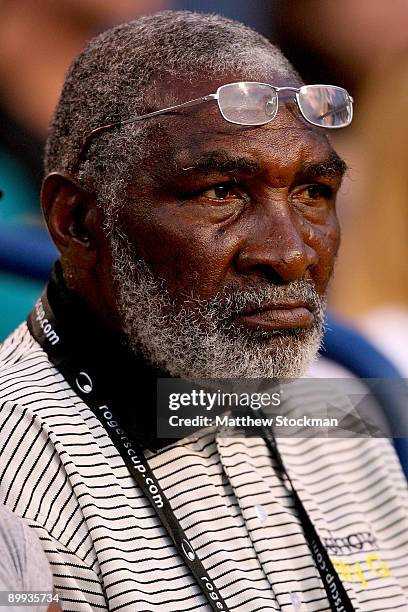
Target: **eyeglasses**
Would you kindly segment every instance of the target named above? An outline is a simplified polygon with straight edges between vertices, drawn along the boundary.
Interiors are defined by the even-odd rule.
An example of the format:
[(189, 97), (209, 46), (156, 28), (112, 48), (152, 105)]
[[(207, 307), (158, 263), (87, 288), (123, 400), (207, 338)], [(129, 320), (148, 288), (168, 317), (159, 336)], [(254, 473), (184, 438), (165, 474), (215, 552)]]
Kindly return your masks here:
[(336, 129), (346, 127), (351, 123), (353, 114), (353, 99), (346, 90), (340, 87), (331, 85), (305, 85), (299, 88), (291, 87), (278, 87), (268, 84), (256, 82), (237, 82), (224, 85), (218, 88), (216, 92), (196, 99), (128, 119), (96, 127), (85, 136), (73, 170), (77, 170), (80, 163), (84, 158), (93, 138), (98, 134), (129, 124), (184, 108), (216, 100), (220, 113), (225, 120), (234, 124), (248, 126), (261, 126), (273, 121), (277, 114), (279, 102), (278, 93), (284, 91), (293, 92), (298, 107), (304, 119), (312, 125), (328, 129)]

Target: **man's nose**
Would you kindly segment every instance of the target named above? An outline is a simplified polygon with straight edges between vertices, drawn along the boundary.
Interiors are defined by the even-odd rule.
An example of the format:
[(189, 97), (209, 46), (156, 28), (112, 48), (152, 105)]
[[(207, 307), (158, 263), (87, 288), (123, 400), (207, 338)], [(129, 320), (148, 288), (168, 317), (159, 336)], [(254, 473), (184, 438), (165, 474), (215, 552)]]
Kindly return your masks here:
[[(279, 214), (273, 215), (273, 219), (265, 220), (262, 229), (258, 226), (259, 231), (255, 231), (253, 235), (247, 240), (236, 258), (236, 264), (240, 272), (247, 275), (256, 275), (278, 283), (287, 283), (303, 278), (308, 275), (309, 270), (315, 266), (319, 258), (313, 247), (306, 243), (300, 229), (295, 224), (288, 209), (284, 210), (280, 209)], [(270, 228), (265, 231), (266, 225)]]

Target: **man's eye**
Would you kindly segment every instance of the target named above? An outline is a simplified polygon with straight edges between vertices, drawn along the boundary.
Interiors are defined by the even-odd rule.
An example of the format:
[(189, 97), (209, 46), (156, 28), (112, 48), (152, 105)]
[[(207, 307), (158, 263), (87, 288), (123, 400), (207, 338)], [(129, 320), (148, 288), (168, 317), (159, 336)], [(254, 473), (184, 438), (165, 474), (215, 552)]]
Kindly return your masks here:
[(242, 191), (235, 183), (228, 183), (217, 185), (200, 193), (201, 196), (209, 199), (221, 202), (232, 201), (237, 200), (241, 200), (245, 197)]
[(332, 189), (326, 185), (322, 184), (316, 184), (318, 183), (309, 185), (305, 188), (305, 192), (308, 198), (315, 200), (321, 198), (330, 198), (332, 194)]
[(312, 204), (312, 202), (317, 204), (318, 201), (325, 200), (330, 200), (333, 196), (333, 191), (331, 187), (322, 183), (312, 183), (312, 184), (300, 186), (292, 192), (291, 197), (293, 200), (297, 200), (306, 203)]

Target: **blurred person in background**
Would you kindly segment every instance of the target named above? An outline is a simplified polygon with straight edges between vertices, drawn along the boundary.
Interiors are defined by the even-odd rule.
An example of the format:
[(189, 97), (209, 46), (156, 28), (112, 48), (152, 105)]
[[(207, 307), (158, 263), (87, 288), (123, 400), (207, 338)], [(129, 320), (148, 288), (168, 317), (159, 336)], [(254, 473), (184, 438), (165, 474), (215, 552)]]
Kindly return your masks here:
[(163, 4), (162, 0), (49, 0), (0, 0), (0, 187), (4, 193), (0, 208), (0, 221), (41, 223), (38, 207), (38, 196), (43, 174), (43, 148), (51, 115), (57, 101), (65, 73), (72, 60), (92, 36), (107, 27), (130, 19), (138, 14), (157, 10)]
[[(53, 588), (53, 578), (50, 566), (39, 540), (34, 530), (29, 528), (24, 521), (0, 503), (0, 606), (4, 612), (60, 612), (61, 608), (58, 602), (58, 598)], [(27, 594), (26, 602), (21, 598)]]

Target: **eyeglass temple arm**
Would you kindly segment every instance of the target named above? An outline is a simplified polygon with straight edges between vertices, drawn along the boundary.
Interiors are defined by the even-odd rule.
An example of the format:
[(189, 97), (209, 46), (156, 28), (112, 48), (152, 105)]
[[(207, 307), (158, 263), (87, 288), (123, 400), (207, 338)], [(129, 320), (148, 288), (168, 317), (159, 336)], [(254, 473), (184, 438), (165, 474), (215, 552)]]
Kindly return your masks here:
[(193, 106), (203, 102), (218, 98), (217, 94), (209, 94), (209, 95), (188, 101), (188, 102), (183, 103), (155, 111), (142, 115), (130, 118), (121, 122), (120, 121), (120, 125), (124, 125), (151, 117), (166, 113), (179, 108)]
[(78, 169), (80, 164), (84, 159), (86, 154), (95, 135), (108, 131), (118, 126), (120, 126), (121, 122), (113, 122), (115, 123), (108, 124), (101, 126), (95, 128), (86, 134), (82, 141), (78, 155), (72, 167), (72, 172), (76, 172)]
[(106, 131), (148, 118), (166, 113), (179, 108), (193, 106), (203, 102), (218, 98), (218, 94), (214, 93), (183, 103), (155, 111), (142, 115), (133, 117), (126, 120), (111, 123), (96, 127), (88, 133), (87, 133), (82, 142), (78, 156), (72, 168), (72, 171), (77, 171), (80, 163), (84, 160), (85, 155), (88, 150), (92, 140), (96, 135)]

